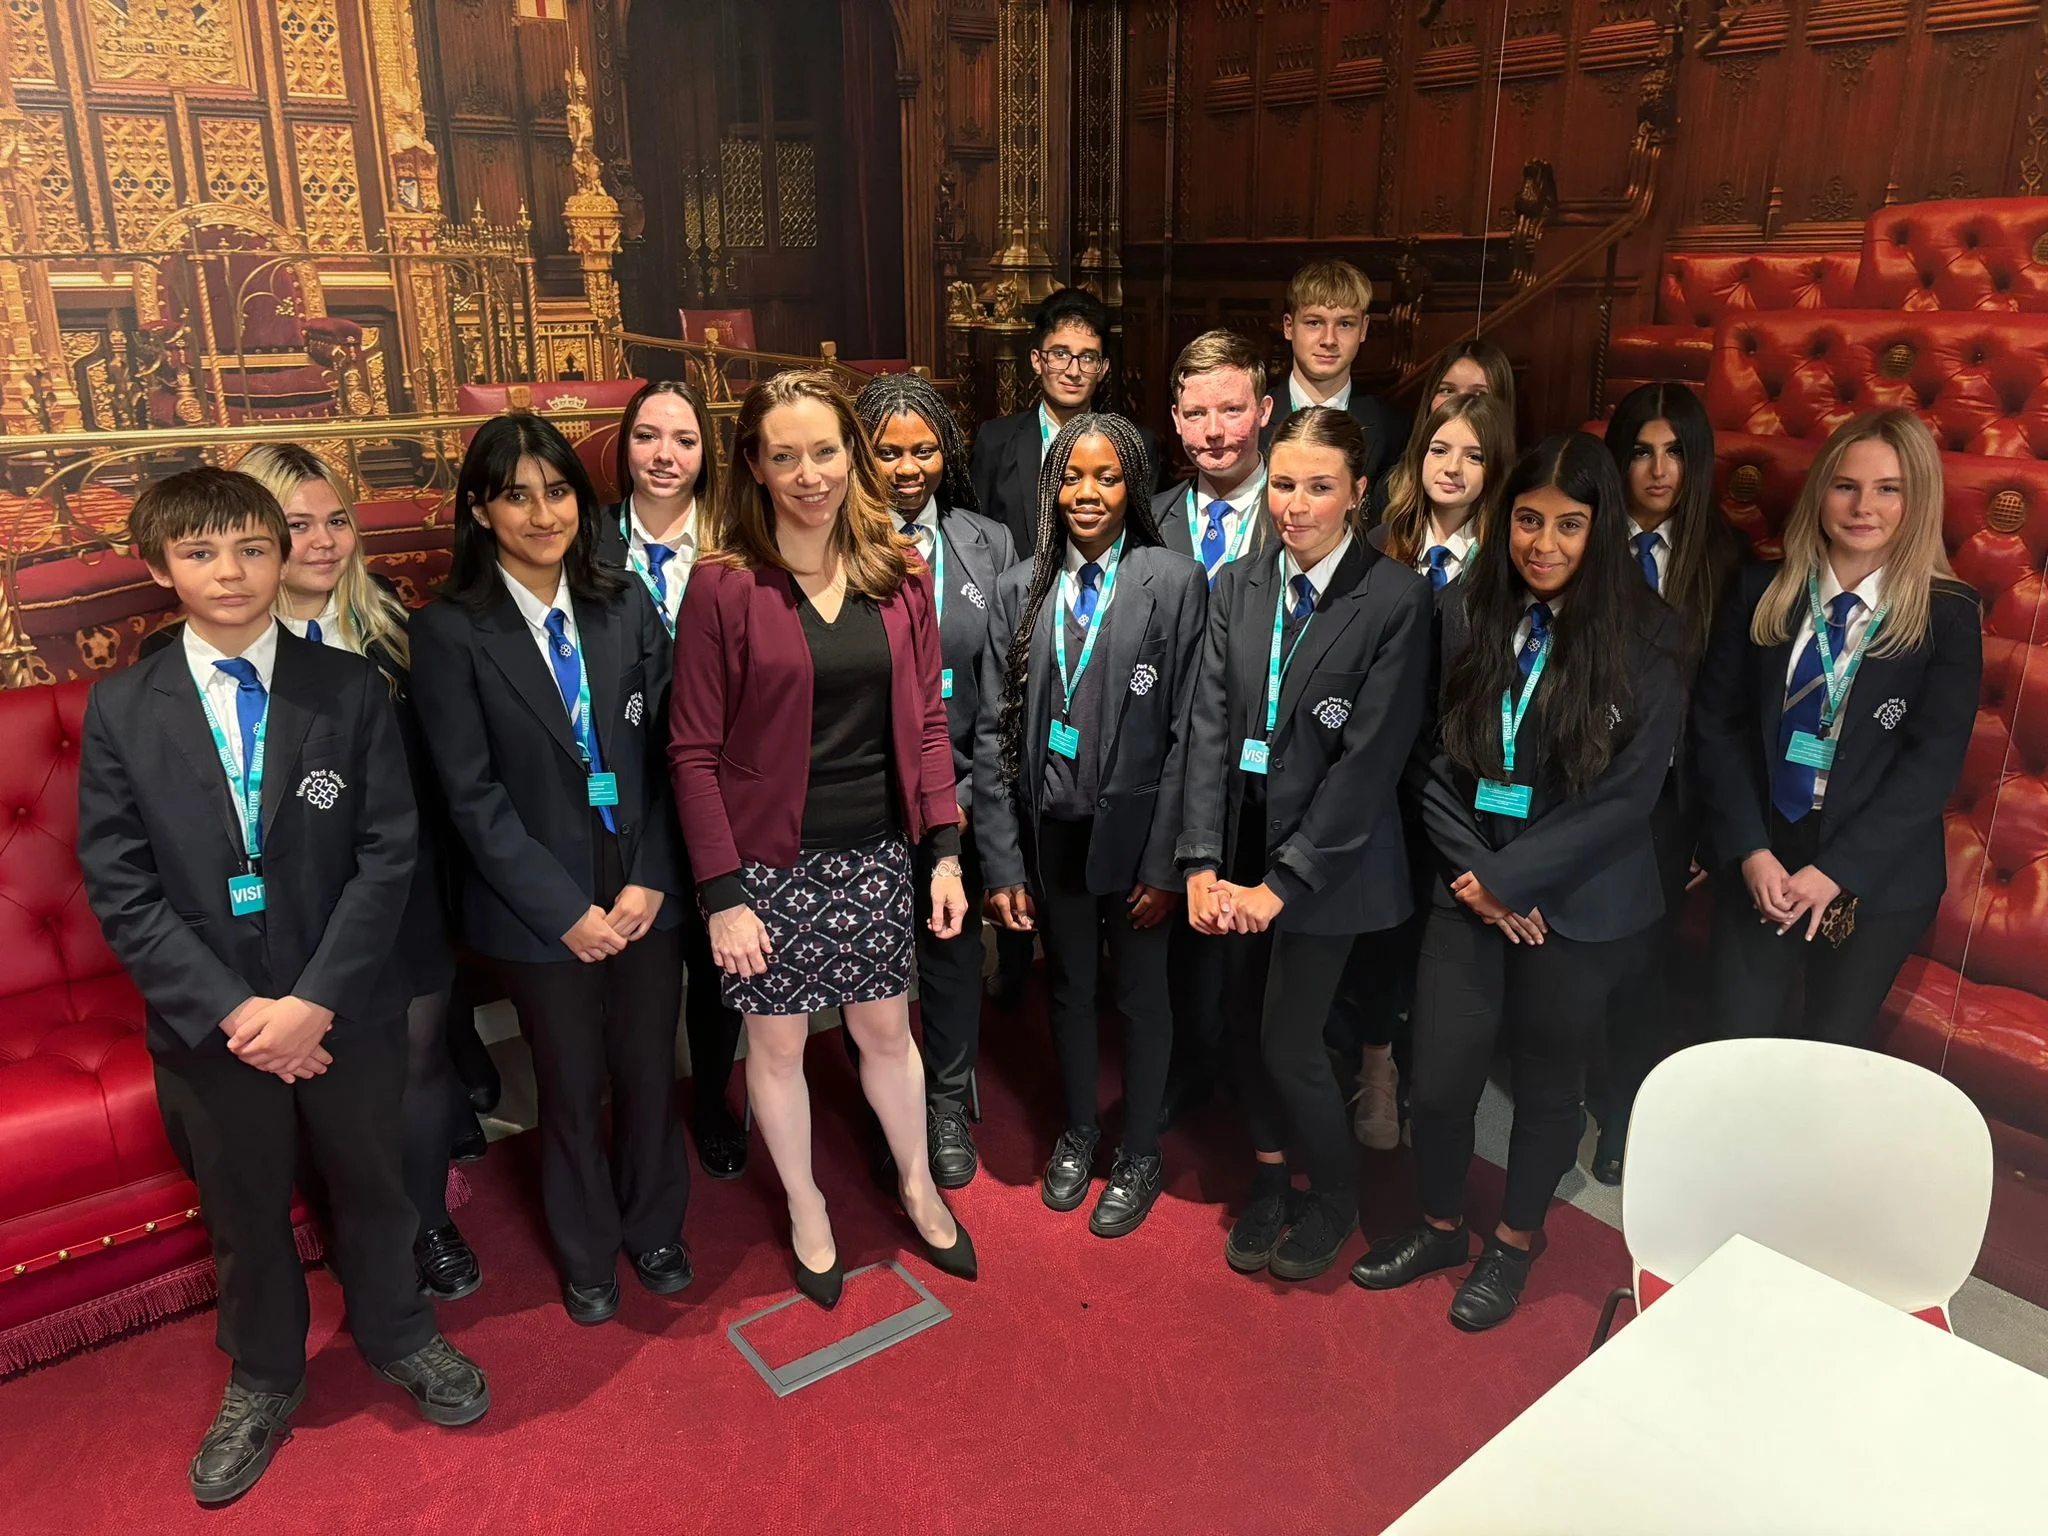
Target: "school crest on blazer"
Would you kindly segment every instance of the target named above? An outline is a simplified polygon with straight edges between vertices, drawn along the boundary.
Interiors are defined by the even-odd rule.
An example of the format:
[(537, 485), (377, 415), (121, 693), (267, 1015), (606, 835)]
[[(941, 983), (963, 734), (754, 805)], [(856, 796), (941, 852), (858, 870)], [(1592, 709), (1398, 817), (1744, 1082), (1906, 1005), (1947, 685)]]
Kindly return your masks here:
[(332, 810), (338, 802), (341, 792), (348, 786), (338, 771), (323, 768), (312, 770), (303, 777), (296, 790), (296, 796), (320, 811)]
[(1158, 680), (1158, 670), (1149, 663), (1140, 663), (1133, 670), (1130, 681), (1130, 693), (1141, 698), (1149, 695)]
[(979, 610), (985, 610), (987, 606), (987, 598), (976, 583), (970, 580), (964, 583), (960, 590), (962, 596)]
[(1907, 704), (1903, 698), (1893, 697), (1882, 702), (1873, 713), (1873, 717), (1887, 732), (1895, 729), (1903, 720), (1907, 712)]
[(638, 726), (642, 723), (644, 708), (644, 698), (642, 693), (636, 691), (628, 697), (624, 707), (624, 717), (631, 725)]
[(1312, 714), (1324, 727), (1334, 730), (1341, 728), (1349, 719), (1352, 707), (1350, 701), (1333, 696), (1324, 698), (1313, 707)]

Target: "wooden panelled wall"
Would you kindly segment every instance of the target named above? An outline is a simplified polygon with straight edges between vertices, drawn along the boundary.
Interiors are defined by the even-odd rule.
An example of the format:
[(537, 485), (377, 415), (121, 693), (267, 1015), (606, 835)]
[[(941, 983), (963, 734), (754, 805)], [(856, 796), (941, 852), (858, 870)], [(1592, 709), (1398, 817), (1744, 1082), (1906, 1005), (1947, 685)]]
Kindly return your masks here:
[[(1553, 165), (1561, 204), (1545, 243), (1552, 255), (1620, 212), (1641, 85), (1671, 11), (1655, 0), (1131, 0), (1127, 81), (1126, 283), (1128, 351), (1150, 414), (1159, 414), (1142, 383), (1193, 333), (1220, 323), (1266, 338), (1278, 352), (1279, 294), (1289, 270), (1313, 253), (1347, 254), (1384, 282), (1406, 236), (1435, 273), (1424, 342), (1446, 339), (1477, 303), (1478, 236), (1503, 247), (1524, 162), (1539, 157)], [(1649, 226), (1622, 251), (1615, 324), (1652, 318), (1658, 258), (1666, 248), (1813, 249), (1856, 245), (1866, 215), (1889, 202), (2041, 191), (2048, 126), (2048, 8), (2033, 0), (1726, 0), (1690, 7), (1677, 79), (1679, 122)], [(1525, 432), (1583, 420), (1598, 329), (1597, 270), (1501, 339), (1523, 369)], [(1384, 341), (1369, 345), (1364, 366), (1385, 365)]]

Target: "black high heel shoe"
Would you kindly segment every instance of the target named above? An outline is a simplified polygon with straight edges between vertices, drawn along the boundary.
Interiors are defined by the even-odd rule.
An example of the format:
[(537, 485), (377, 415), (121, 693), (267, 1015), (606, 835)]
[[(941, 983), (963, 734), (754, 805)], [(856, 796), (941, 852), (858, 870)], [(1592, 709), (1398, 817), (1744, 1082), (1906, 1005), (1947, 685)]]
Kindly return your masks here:
[(972, 1240), (966, 1229), (955, 1216), (956, 1236), (954, 1242), (946, 1248), (939, 1248), (918, 1233), (928, 1261), (936, 1268), (947, 1274), (969, 1281), (978, 1280), (978, 1261)]
[(795, 1284), (800, 1292), (819, 1306), (828, 1310), (837, 1306), (843, 1292), (844, 1278), (843, 1268), (835, 1248), (835, 1257), (829, 1269), (822, 1271), (813, 1271), (792, 1251), (792, 1258)]

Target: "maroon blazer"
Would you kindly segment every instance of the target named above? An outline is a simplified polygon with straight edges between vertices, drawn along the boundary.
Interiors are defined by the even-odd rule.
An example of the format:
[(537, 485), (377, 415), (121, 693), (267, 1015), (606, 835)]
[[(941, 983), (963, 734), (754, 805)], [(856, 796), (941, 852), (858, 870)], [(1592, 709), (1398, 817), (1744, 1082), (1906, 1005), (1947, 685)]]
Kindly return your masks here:
[[(752, 862), (785, 869), (797, 863), (811, 749), (813, 664), (801, 626), (793, 578), (781, 569), (741, 570), (712, 560), (694, 566), (677, 621), (669, 755), (677, 810), (694, 878), (700, 885)], [(893, 760), (902, 828), (914, 846), (933, 827), (958, 822), (954, 765), (940, 683), (940, 648), (930, 577), (919, 572), (879, 606), (892, 661), (890, 712)]]

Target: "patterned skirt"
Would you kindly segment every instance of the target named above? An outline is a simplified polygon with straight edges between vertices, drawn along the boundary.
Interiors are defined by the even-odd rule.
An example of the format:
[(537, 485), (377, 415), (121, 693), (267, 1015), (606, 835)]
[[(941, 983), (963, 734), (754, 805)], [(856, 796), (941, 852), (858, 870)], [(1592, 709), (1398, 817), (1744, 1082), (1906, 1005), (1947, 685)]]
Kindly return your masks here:
[(803, 852), (793, 868), (744, 863), (739, 872), (749, 905), (767, 928), (772, 950), (766, 972), (752, 977), (722, 976), (724, 1004), (748, 1015), (792, 1015), (897, 996), (909, 990), (915, 947), (912, 864), (907, 842), (898, 834), (848, 849)]

